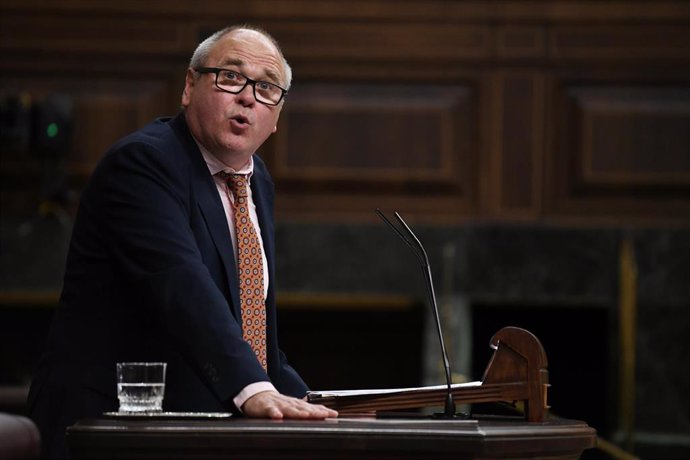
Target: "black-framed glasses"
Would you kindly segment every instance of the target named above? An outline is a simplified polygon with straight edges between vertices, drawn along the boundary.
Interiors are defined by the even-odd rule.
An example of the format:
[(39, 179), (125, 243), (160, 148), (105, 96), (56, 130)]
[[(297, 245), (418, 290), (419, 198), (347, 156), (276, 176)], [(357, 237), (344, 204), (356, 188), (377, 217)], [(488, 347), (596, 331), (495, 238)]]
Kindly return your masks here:
[(214, 67), (201, 67), (193, 69), (198, 73), (203, 74), (211, 73), (216, 75), (215, 84), (217, 88), (228, 93), (237, 94), (244, 90), (248, 83), (252, 85), (255, 99), (259, 102), (264, 104), (273, 106), (278, 105), (288, 92), (286, 90), (275, 84), (269, 82), (254, 80), (234, 70)]

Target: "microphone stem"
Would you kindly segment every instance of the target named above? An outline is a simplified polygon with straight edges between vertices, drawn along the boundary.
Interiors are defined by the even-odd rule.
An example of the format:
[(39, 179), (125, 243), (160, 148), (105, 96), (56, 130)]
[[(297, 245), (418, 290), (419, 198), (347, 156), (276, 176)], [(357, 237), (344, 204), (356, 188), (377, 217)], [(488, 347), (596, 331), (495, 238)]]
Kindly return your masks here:
[(410, 248), (419, 259), (424, 272), (429, 299), (434, 315), (441, 348), (445, 371), (447, 384), (447, 395), (446, 395), (444, 416), (450, 418), (455, 417), (455, 406), (452, 393), (452, 380), (448, 356), (446, 352), (434, 290), (430, 266), (426, 252), (420, 241), (398, 213), (396, 211), (395, 216), (407, 233), (407, 236), (400, 230), (390, 222), (380, 210), (376, 208), (376, 212), (381, 218)]
[(445, 402), (444, 413), (445, 417), (454, 417), (456, 412), (455, 404), (453, 400), (452, 389), (452, 381), (449, 361), (444, 342), (436, 299), (434, 290), (430, 267), (428, 264), (424, 264), (424, 271), (427, 283), (428, 294), (434, 315), (436, 325), (441, 348), (445, 373), (447, 385), (447, 393)]

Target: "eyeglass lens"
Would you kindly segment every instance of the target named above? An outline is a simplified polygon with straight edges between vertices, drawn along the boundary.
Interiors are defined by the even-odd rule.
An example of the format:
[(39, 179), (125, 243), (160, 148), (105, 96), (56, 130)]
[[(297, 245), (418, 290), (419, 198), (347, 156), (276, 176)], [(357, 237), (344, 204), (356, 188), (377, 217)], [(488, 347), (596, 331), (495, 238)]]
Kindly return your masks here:
[(252, 84), (255, 96), (258, 101), (269, 104), (275, 104), (279, 103), (283, 95), (283, 90), (278, 86), (268, 82), (256, 81), (250, 79), (239, 73), (230, 71), (221, 71), (217, 73), (216, 83), (219, 88), (232, 93), (238, 93), (242, 91), (247, 84)]

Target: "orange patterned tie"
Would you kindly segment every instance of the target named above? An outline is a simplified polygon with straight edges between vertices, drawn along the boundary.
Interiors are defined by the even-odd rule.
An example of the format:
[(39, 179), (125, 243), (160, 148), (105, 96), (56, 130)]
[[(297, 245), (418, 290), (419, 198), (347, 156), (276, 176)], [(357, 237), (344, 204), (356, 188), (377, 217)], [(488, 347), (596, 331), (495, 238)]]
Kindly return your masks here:
[(247, 175), (231, 174), (228, 178), (228, 185), (234, 196), (234, 211), (237, 247), (237, 254), (239, 285), (239, 293), (241, 304), (241, 311), (243, 335), (244, 340), (251, 346), (263, 368), (267, 370), (266, 337), (266, 317), (264, 293), (264, 274), (261, 245), (254, 226), (250, 218), (247, 188)]

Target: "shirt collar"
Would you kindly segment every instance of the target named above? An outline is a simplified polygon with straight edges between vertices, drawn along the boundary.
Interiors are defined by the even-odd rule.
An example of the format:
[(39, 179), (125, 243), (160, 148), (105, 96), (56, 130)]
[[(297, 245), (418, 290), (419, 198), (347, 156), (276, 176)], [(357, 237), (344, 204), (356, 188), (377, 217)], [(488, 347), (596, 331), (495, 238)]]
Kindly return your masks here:
[(252, 177), (254, 165), (252, 156), (243, 167), (238, 170), (236, 170), (225, 164), (207, 150), (204, 146), (194, 139), (202, 154), (204, 160), (212, 176), (214, 176), (222, 171), (228, 174), (245, 174), (248, 178)]

